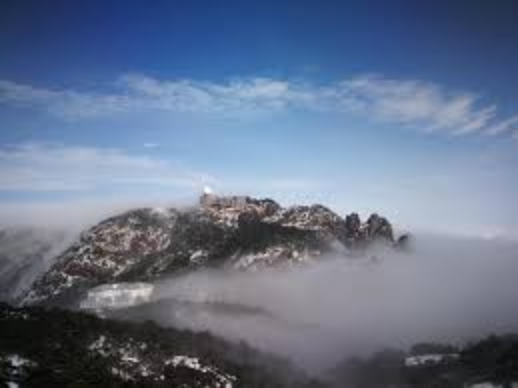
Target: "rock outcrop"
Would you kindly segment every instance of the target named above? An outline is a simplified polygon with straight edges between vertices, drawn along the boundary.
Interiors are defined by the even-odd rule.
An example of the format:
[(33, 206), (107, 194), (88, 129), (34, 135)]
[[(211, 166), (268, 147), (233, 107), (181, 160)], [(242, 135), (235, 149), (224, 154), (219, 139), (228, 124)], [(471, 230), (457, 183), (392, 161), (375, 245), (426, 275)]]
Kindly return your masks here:
[(210, 194), (203, 194), (198, 207), (186, 210), (170, 209), (137, 209), (106, 220), (87, 231), (55, 261), (55, 265), (36, 282), (22, 300), (22, 304), (74, 304), (88, 289), (106, 283), (149, 281), (168, 275), (193, 270), (200, 267), (223, 267), (244, 270), (257, 270), (265, 267), (293, 265), (310, 261), (329, 253), (347, 256), (348, 252), (365, 250), (371, 243), (379, 241), (389, 246), (394, 244), (393, 228), (386, 219), (374, 214), (363, 224), (358, 215), (353, 213), (344, 219), (323, 205), (283, 207), (271, 199), (256, 199), (244, 196), (220, 197)]

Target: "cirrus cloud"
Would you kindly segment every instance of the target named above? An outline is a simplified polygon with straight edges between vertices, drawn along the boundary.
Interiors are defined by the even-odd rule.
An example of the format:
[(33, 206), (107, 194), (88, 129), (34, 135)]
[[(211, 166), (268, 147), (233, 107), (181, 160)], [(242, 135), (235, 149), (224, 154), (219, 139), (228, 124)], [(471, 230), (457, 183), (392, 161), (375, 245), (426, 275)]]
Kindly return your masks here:
[(504, 118), (498, 113), (496, 104), (484, 104), (479, 96), (473, 93), (451, 91), (441, 85), (417, 80), (393, 79), (377, 75), (363, 75), (324, 85), (280, 79), (251, 77), (232, 79), (224, 82), (202, 81), (191, 79), (163, 80), (140, 74), (129, 74), (117, 78), (115, 91), (80, 91), (69, 89), (51, 89), (0, 79), (0, 104), (38, 109), (60, 118), (77, 120), (102, 117), (133, 112), (149, 112), (160, 111), (172, 114), (200, 114), (227, 117), (253, 117), (258, 114), (273, 114), (294, 109), (312, 112), (328, 112), (347, 116), (355, 115), (366, 119), (414, 129), (425, 132), (439, 132), (454, 135), (480, 134), (513, 136), (517, 129), (518, 117)]
[(212, 183), (215, 179), (207, 174), (182, 167), (176, 166), (172, 162), (143, 155), (132, 155), (118, 149), (39, 143), (23, 143), (9, 147), (0, 148), (0, 191), (16, 191), (20, 192), (43, 191), (86, 191), (112, 187), (132, 185), (150, 185), (155, 187), (194, 188), (202, 187), (204, 183)]

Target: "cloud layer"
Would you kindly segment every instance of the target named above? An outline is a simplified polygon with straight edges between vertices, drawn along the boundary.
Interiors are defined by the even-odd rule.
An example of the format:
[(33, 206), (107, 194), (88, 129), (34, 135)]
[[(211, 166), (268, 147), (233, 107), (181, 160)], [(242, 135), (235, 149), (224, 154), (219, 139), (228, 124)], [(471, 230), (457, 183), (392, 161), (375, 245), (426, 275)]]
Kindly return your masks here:
[(131, 155), (121, 150), (113, 149), (78, 146), (65, 146), (57, 144), (31, 143), (26, 143), (0, 149), (0, 191), (84, 191), (100, 189), (115, 185), (156, 185), (168, 187), (193, 188), (212, 182), (213, 178), (203, 173), (174, 166), (171, 162), (142, 155)]
[[(95, 208), (103, 208), (100, 213), (106, 214), (104, 202), (114, 209), (123, 209), (138, 206), (149, 206), (181, 201), (193, 202), (206, 184), (214, 187), (218, 193), (246, 194), (255, 193), (266, 196), (274, 192), (284, 199), (293, 200), (302, 200), (296, 193), (300, 192), (306, 195), (322, 189), (324, 183), (291, 175), (263, 175), (254, 177), (225, 174), (214, 174), (210, 171), (203, 171), (190, 168), (184, 164), (149, 153), (135, 154), (121, 149), (34, 142), (0, 147), (0, 195), (18, 199), (16, 203), (11, 201), (4, 206), (0, 206), (0, 218), (16, 221), (17, 215), (26, 209), (29, 215), (44, 214), (39, 218), (47, 219), (54, 214), (63, 219), (68, 219), (67, 213), (78, 207), (88, 207), (87, 212), (99, 213)], [(55, 193), (62, 193), (67, 200), (62, 203), (56, 202)], [(104, 198), (91, 203), (82, 203), (81, 198)], [(47, 195), (55, 201), (50, 205), (46, 202), (39, 201)], [(36, 202), (21, 199), (20, 194), (27, 195)], [(111, 197), (117, 200), (115, 204), (111, 203)], [(155, 144), (144, 147), (153, 149)]]
[(191, 79), (162, 80), (139, 74), (130, 74), (121, 77), (109, 85), (111, 91), (79, 91), (67, 89), (55, 90), (0, 79), (0, 104), (38, 109), (60, 118), (74, 120), (97, 118), (134, 112), (160, 111), (175, 114), (192, 113), (228, 117), (248, 117), (259, 114), (272, 114), (293, 110), (336, 113), (346, 115), (355, 115), (380, 122), (411, 128), (426, 132), (441, 132), (453, 135), (463, 135), (475, 133), (490, 135), (507, 135), (514, 138), (518, 137), (518, 114), (507, 119), (498, 114), (496, 105), (483, 103), (478, 95), (467, 92), (453, 92), (437, 84), (415, 80), (390, 79), (379, 75), (368, 75), (355, 77), (324, 85), (317, 85), (304, 82), (266, 78), (238, 78), (223, 82), (200, 81)]
[(515, 297), (518, 268), (516, 257), (516, 244), (482, 240), (450, 238), (420, 234), (416, 236), (413, 252), (405, 254), (389, 251), (376, 253), (376, 259), (361, 258), (329, 257), (306, 266), (283, 270), (278, 269), (247, 273), (227, 271), (196, 272), (161, 282), (156, 288), (155, 295), (157, 299), (172, 298), (193, 303), (224, 302), (231, 305), (252, 308), (252, 313), (233, 314), (231, 309), (226, 311), (202, 310), (157, 305), (155, 309), (145, 309), (146, 317), (152, 317), (165, 325), (183, 326), (197, 330), (209, 330), (233, 340), (245, 340), (264, 350), (283, 354), (314, 370), (325, 369), (344, 356), (363, 351), (377, 350), (381, 347), (407, 347), (420, 341), (460, 342), (494, 333), (512, 332), (518, 328)]

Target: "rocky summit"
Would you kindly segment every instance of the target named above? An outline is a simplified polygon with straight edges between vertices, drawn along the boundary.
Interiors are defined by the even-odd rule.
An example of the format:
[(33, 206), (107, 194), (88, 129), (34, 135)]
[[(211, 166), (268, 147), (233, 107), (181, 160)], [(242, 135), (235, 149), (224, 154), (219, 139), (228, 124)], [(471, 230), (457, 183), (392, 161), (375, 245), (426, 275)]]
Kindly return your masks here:
[(357, 214), (351, 214), (344, 218), (322, 205), (283, 207), (271, 199), (257, 199), (244, 196), (228, 196), (222, 197), (211, 194), (203, 194), (197, 207), (186, 209), (138, 209), (107, 219), (83, 233), (78, 241), (73, 244), (56, 259), (54, 265), (35, 282), (21, 300), (21, 304), (42, 304), (74, 306), (87, 290), (102, 284), (121, 282), (150, 281), (164, 276), (193, 270), (202, 267), (221, 267), (242, 270), (254, 270), (275, 266), (289, 266), (314, 260), (327, 254), (338, 254), (346, 256), (360, 253), (375, 242), (391, 246), (397, 246), (391, 225), (387, 219), (375, 214), (371, 215), (366, 222), (362, 222)]

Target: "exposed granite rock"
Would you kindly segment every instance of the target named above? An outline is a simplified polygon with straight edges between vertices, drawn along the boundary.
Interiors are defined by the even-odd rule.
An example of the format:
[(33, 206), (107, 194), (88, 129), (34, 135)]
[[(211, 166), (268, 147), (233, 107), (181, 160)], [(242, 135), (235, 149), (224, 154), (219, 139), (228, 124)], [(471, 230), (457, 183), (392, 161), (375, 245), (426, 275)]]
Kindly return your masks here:
[(74, 304), (86, 290), (101, 284), (119, 282), (149, 281), (166, 275), (193, 270), (200, 267), (228, 267), (243, 270), (254, 270), (275, 266), (289, 266), (311, 261), (329, 253), (344, 255), (350, 250), (361, 251), (374, 242), (382, 242), (391, 247), (394, 243), (392, 227), (386, 219), (373, 213), (363, 225), (357, 214), (353, 213), (344, 219), (323, 205), (283, 207), (271, 199), (256, 199), (244, 196), (221, 197), (204, 193), (200, 200), (200, 206), (190, 210), (164, 209), (137, 209), (106, 220), (84, 233), (79, 240), (58, 257), (53, 267), (36, 282), (22, 300), (23, 304), (50, 304), (67, 305)]

